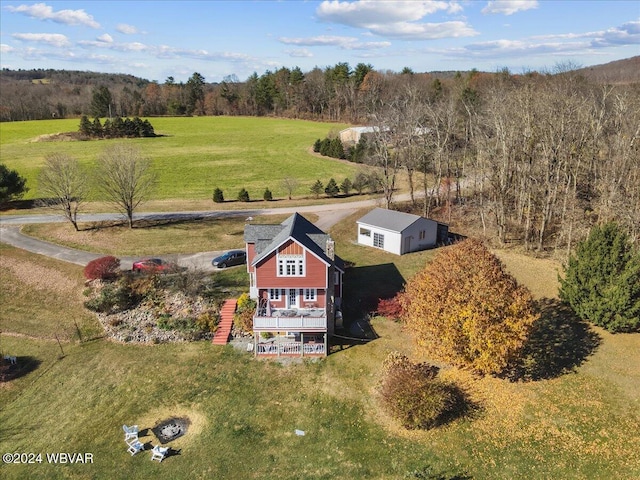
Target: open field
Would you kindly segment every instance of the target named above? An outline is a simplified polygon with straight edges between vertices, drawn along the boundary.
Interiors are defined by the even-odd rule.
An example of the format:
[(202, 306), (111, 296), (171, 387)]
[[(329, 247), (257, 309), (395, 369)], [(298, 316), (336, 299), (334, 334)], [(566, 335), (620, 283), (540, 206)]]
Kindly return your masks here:
[[(318, 157), (309, 152), (316, 139), (326, 137), (330, 131), (344, 129), (345, 125), (282, 119), (239, 117), (213, 117), (167, 118), (150, 118), (157, 134), (164, 136), (156, 138), (117, 140), (100, 140), (77, 142), (39, 142), (33, 141), (42, 135), (78, 130), (79, 120), (54, 120), (23, 122), (0, 122), (0, 158), (10, 169), (15, 169), (27, 179), (28, 192), (24, 199), (38, 198), (37, 176), (47, 154), (61, 152), (73, 156), (89, 169), (93, 167), (100, 152), (111, 143), (125, 142), (137, 146), (143, 156), (150, 158), (158, 175), (158, 186), (153, 196), (154, 200), (210, 200), (215, 187), (222, 188), (226, 199), (235, 199), (240, 188), (246, 188), (252, 199), (262, 199), (263, 191), (268, 187), (276, 198), (284, 198), (286, 193), (279, 184), (284, 177), (296, 178), (301, 185), (295, 195), (308, 195), (309, 186), (319, 178), (324, 184), (333, 176), (339, 184), (345, 177), (353, 177), (357, 167), (341, 161)], [(99, 200), (94, 188), (91, 200)]]
[[(2, 246), (0, 350), (16, 356), (25, 367), (24, 375), (0, 386), (0, 449), (4, 452), (92, 452), (95, 463), (84, 465), (31, 465), (0, 465), (0, 477), (9, 479), (38, 478), (165, 478), (390, 479), (426, 478), (427, 471), (448, 478), (503, 479), (525, 478), (538, 479), (631, 479), (640, 477), (640, 384), (640, 334), (615, 336), (594, 328), (600, 344), (573, 372), (534, 382), (514, 382), (493, 378), (478, 379), (463, 371), (444, 367), (441, 376), (458, 382), (479, 407), (474, 415), (429, 432), (405, 432), (380, 411), (374, 394), (383, 358), (393, 349), (412, 355), (411, 340), (397, 323), (374, 318), (372, 325), (379, 337), (370, 343), (339, 350), (321, 362), (285, 365), (255, 360), (249, 354), (226, 347), (214, 347), (209, 342), (147, 346), (117, 344), (101, 339), (77, 343), (72, 319), (79, 319), (86, 338), (98, 325), (81, 307), (82, 268)], [(347, 275), (354, 311), (408, 279), (437, 252), (431, 251), (400, 257), (353, 245), (355, 234), (354, 218), (345, 218), (330, 231), (337, 240), (336, 252), (355, 266)], [(188, 434), (171, 445), (180, 452), (159, 464), (150, 462), (148, 452), (132, 457), (126, 452), (121, 425), (135, 423), (145, 430), (166, 417), (187, 415), (192, 423)], [(510, 271), (540, 298), (555, 296), (557, 288), (554, 262), (528, 258), (509, 250), (498, 252)], [(61, 330), (72, 332), (63, 338), (64, 358), (51, 334)], [(306, 431), (304, 438), (294, 435), (295, 428)], [(34, 338), (13, 335), (30, 332)], [(151, 433), (142, 440), (154, 441)]]

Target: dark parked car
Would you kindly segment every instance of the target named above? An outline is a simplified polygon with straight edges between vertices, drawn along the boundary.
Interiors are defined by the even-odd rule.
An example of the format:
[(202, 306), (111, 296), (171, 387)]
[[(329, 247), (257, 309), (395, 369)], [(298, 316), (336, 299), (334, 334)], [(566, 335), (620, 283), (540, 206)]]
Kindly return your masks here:
[(178, 271), (178, 268), (176, 264), (163, 261), (162, 259), (156, 258), (149, 258), (134, 262), (132, 267), (132, 271), (138, 273), (172, 273)]
[(212, 265), (219, 268), (225, 268), (229, 266), (240, 265), (246, 263), (246, 252), (242, 250), (231, 250), (217, 257), (212, 260)]

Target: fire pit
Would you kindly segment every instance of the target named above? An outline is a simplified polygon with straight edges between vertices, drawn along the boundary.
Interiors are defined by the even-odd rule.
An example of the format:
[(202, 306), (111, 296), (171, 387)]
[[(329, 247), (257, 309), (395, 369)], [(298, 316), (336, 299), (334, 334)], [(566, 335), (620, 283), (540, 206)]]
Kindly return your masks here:
[(188, 427), (190, 421), (186, 418), (172, 418), (162, 422), (153, 428), (152, 431), (159, 440), (161, 444), (165, 444), (174, 440), (186, 434)]

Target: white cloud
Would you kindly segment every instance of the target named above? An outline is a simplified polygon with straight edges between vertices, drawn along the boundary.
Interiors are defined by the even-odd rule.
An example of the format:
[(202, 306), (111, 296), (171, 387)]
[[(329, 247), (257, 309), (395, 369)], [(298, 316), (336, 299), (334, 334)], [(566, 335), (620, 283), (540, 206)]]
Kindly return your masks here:
[[(83, 47), (89, 47), (106, 48), (114, 51), (125, 52), (130, 52), (153, 51), (153, 47), (148, 46), (139, 42), (121, 43), (114, 42), (112, 38), (107, 34), (100, 36), (97, 41), (79, 41), (78, 44)], [(105, 37), (105, 35), (111, 40), (109, 41), (100, 37)]]
[(427, 15), (452, 8), (456, 9), (460, 8), (458, 2), (432, 1), (397, 1), (363, 0), (352, 2), (335, 0), (331, 1), (323, 1), (316, 10), (318, 17), (323, 20), (358, 27), (365, 27), (371, 24), (417, 21)]
[(16, 33), (11, 36), (16, 39), (28, 42), (42, 43), (57, 47), (67, 47), (71, 44), (66, 36), (61, 34), (37, 33)]
[(106, 43), (113, 43), (113, 39), (110, 35), (105, 33), (106, 34), (101, 35), (98, 37), (97, 38), (98, 41)]
[(381, 36), (397, 37), (405, 39), (426, 39), (463, 37), (477, 35), (476, 31), (464, 21), (454, 21), (438, 23), (419, 23), (426, 16), (439, 12), (458, 13), (462, 11), (462, 7), (458, 2), (432, 1), (392, 1), (362, 0), (351, 2), (335, 0), (322, 2), (315, 12), (321, 20), (368, 30), (370, 33)]
[(376, 34), (407, 39), (429, 39), (454, 38), (474, 36), (478, 34), (474, 29), (464, 22), (460, 21), (450, 21), (452, 22), (434, 23), (400, 23), (376, 26), (372, 29)]
[(42, 20), (50, 20), (54, 22), (70, 25), (82, 25), (94, 28), (100, 28), (100, 24), (94, 20), (93, 16), (89, 15), (83, 10), (64, 10), (54, 11), (52, 7), (44, 3), (32, 4), (34, 5), (6, 6), (7, 10), (14, 13), (21, 13), (30, 17)]
[(294, 49), (292, 50), (285, 50), (285, 53), (294, 58), (309, 58), (313, 57), (313, 55), (309, 50), (305, 49)]
[(617, 27), (613, 27), (602, 31), (578, 33), (570, 33), (536, 36), (518, 40), (503, 39), (492, 41), (474, 43), (458, 48), (440, 50), (439, 52), (451, 57), (468, 58), (490, 58), (498, 60), (504, 57), (547, 55), (568, 55), (575, 56), (592, 55), (601, 50), (608, 48), (640, 44), (640, 21), (632, 21)]
[(482, 14), (498, 14), (511, 15), (518, 12), (536, 8), (538, 7), (538, 0), (491, 0), (482, 10)]
[(121, 23), (117, 25), (116, 30), (121, 33), (129, 35), (139, 33), (138, 30), (135, 26), (130, 25)]
[(0, 53), (9, 53), (14, 51), (15, 49), (9, 45), (5, 44), (0, 44)]
[(625, 23), (619, 27), (614, 27), (602, 32), (598, 32), (593, 41), (593, 46), (603, 47), (607, 46), (640, 44), (640, 20)]
[(385, 48), (392, 44), (389, 42), (362, 42), (354, 37), (330, 36), (315, 36), (317, 37), (295, 38), (283, 37), (279, 38), (280, 43), (302, 46), (335, 46), (347, 50), (367, 50)]

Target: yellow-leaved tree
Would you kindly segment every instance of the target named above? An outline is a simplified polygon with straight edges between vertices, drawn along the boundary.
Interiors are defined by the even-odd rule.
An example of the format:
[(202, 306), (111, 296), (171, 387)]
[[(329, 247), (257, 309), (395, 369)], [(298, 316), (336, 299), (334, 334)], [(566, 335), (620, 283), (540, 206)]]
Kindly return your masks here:
[(407, 327), (414, 335), (418, 348), (430, 357), (484, 374), (498, 374), (519, 356), (538, 318), (530, 292), (505, 271), (501, 262), (480, 241), (469, 239), (442, 250), (426, 268), (414, 276), (406, 285), (405, 294), (401, 296)]

